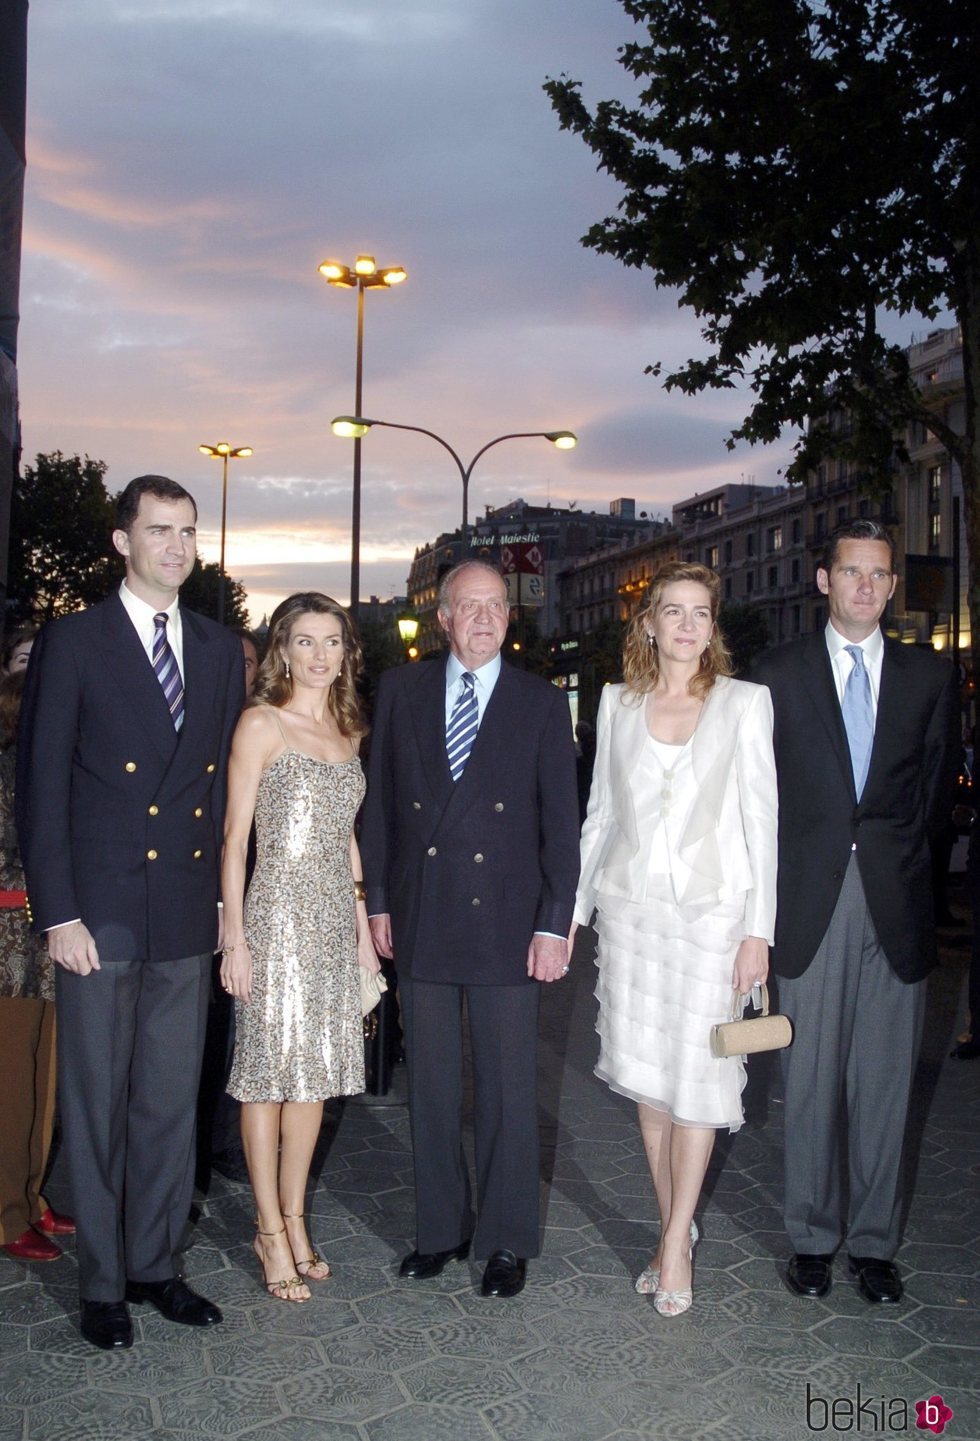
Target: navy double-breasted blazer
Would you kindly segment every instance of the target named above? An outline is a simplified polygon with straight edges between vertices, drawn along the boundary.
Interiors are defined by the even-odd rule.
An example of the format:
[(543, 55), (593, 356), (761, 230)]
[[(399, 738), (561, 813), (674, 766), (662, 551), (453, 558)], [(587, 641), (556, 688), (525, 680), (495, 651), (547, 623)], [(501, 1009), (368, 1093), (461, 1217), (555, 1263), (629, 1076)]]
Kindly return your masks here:
[(929, 839), (949, 818), (960, 745), (954, 674), (948, 662), (932, 653), (885, 638), (871, 765), (860, 802), (856, 797), (847, 739), (823, 630), (763, 654), (753, 665), (751, 678), (768, 686), (772, 695), (779, 796), (777, 911), (773, 968), (777, 974), (793, 977), (806, 971), (829, 925), (852, 852), (856, 856), (866, 900), (884, 953), (895, 972), (907, 982), (923, 978), (935, 962)]
[(463, 776), (453, 783), (445, 750), (446, 661), (400, 666), (384, 674), (378, 690), (360, 842), (369, 913), (391, 915), (395, 966), (400, 973), (420, 981), (513, 985), (527, 982), (527, 950), (535, 930), (567, 935), (571, 923), (578, 872), (578, 815), (574, 749), (566, 694), (543, 680), (503, 664)]
[(170, 960), (213, 951), (217, 935), (218, 866), (223, 822), (225, 774), (231, 735), (243, 702), (244, 678), (240, 643), (216, 623), (181, 608), (186, 716), (179, 734), (174, 729), (160, 684), (118, 593), (87, 610), (58, 619), (44, 628), (35, 642), (28, 671), (20, 727), (16, 797), (19, 836), (33, 921), (39, 931), (80, 917), (93, 935), (101, 961)]

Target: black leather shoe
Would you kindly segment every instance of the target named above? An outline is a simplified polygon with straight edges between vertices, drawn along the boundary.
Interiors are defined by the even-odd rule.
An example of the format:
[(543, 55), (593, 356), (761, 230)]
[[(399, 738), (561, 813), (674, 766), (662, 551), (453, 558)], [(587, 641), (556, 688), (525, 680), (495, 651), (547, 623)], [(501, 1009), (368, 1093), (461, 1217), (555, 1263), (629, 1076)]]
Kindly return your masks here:
[(489, 1259), (484, 1272), (481, 1289), (482, 1295), (486, 1297), (493, 1296), (507, 1298), (515, 1296), (523, 1290), (525, 1284), (527, 1264), (526, 1260), (518, 1257), (510, 1250), (501, 1249), (494, 1252)]
[(831, 1270), (832, 1256), (828, 1254), (817, 1254), (797, 1253), (791, 1258), (786, 1279), (790, 1289), (797, 1295), (818, 1298), (826, 1296), (831, 1288)]
[(849, 1261), (850, 1272), (857, 1276), (860, 1291), (866, 1300), (873, 1304), (894, 1304), (900, 1301), (904, 1290), (895, 1265), (891, 1260), (874, 1257), (858, 1257), (850, 1256)]
[(414, 1250), (402, 1260), (399, 1271), (400, 1277), (404, 1279), (428, 1279), (438, 1276), (450, 1260), (465, 1260), (470, 1248), (470, 1240), (468, 1239), (455, 1248), (433, 1253), (424, 1253)]
[(104, 1350), (130, 1348), (133, 1343), (133, 1327), (124, 1302), (108, 1302), (88, 1301), (83, 1298), (80, 1302), (80, 1327), (82, 1336), (92, 1344)]
[(183, 1324), (202, 1327), (216, 1325), (224, 1319), (219, 1308), (194, 1292), (178, 1276), (165, 1281), (155, 1282), (127, 1282), (126, 1299), (129, 1303), (151, 1302), (167, 1320)]

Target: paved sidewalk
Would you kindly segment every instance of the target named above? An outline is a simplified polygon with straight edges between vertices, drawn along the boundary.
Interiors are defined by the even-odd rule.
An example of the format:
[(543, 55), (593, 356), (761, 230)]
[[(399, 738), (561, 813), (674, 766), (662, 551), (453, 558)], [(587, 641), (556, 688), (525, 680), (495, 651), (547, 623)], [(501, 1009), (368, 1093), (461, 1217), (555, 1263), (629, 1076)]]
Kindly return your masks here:
[[(945, 1060), (962, 1017), (965, 941), (951, 942), (931, 988), (928, 1033), (916, 1090), (913, 1199), (900, 1258), (908, 1291), (900, 1307), (873, 1309), (863, 1302), (839, 1260), (829, 1298), (807, 1302), (789, 1294), (782, 1279), (788, 1249), (779, 1220), (780, 1110), (770, 1058), (751, 1060), (745, 1128), (719, 1140), (698, 1218), (704, 1237), (695, 1254), (695, 1303), (682, 1319), (663, 1321), (631, 1285), (655, 1243), (654, 1205), (632, 1107), (594, 1079), (592, 966), (580, 956), (569, 982), (546, 989), (543, 1010), (540, 1101), (545, 1142), (544, 1249), (520, 1298), (502, 1302), (480, 1298), (476, 1265), (451, 1265), (438, 1280), (414, 1285), (395, 1281), (398, 1259), (412, 1244), (413, 1221), (408, 1123), (403, 1105), (356, 1102), (332, 1109), (324, 1133), (310, 1231), (336, 1272), (305, 1307), (267, 1299), (250, 1248), (252, 1225), (248, 1189), (215, 1177), (185, 1257), (188, 1279), (224, 1309), (225, 1324), (206, 1333), (169, 1325), (149, 1307), (134, 1308), (137, 1342), (128, 1353), (97, 1353), (78, 1335), (74, 1258), (31, 1268), (0, 1257), (0, 1441), (194, 1441), (222, 1437), (267, 1441), (622, 1441), (712, 1437), (734, 1441), (793, 1441), (814, 1435), (917, 1436), (915, 1403), (939, 1393), (955, 1415), (943, 1434), (954, 1441), (980, 1437), (980, 1131), (980, 1065)], [(65, 1205), (56, 1167), (52, 1196)]]

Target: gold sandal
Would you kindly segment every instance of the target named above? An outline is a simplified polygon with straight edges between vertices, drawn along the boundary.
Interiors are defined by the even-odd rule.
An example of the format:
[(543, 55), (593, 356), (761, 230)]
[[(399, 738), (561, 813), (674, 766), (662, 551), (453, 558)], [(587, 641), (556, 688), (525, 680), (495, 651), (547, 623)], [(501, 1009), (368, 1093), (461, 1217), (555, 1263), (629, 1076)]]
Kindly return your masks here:
[[(311, 1254), (307, 1259), (295, 1261), (297, 1271), (303, 1280), (323, 1281), (329, 1279), (332, 1274), (329, 1264), (311, 1247)], [(305, 1220), (306, 1213), (290, 1213), (282, 1212), (283, 1220), (296, 1219)], [(320, 1268), (319, 1275), (316, 1268)]]
[[(262, 1269), (263, 1282), (268, 1293), (272, 1298), (286, 1302), (305, 1303), (311, 1300), (311, 1294), (307, 1285), (300, 1275), (295, 1274), (291, 1277), (271, 1282), (268, 1279), (263, 1251), (259, 1238), (277, 1236), (286, 1233), (285, 1224), (279, 1231), (265, 1232), (257, 1229), (253, 1249)], [(306, 1291), (306, 1295), (292, 1295), (287, 1293), (297, 1287), (301, 1287)]]

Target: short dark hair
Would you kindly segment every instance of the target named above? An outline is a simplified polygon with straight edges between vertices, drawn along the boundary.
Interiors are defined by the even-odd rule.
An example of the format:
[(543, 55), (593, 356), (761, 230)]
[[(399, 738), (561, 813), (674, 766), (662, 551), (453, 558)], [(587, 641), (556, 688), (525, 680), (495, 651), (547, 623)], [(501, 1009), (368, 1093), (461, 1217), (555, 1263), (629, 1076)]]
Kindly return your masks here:
[(822, 556), (818, 564), (818, 569), (822, 569), (829, 574), (838, 556), (840, 543), (845, 540), (858, 540), (880, 542), (888, 545), (890, 554), (890, 569), (894, 574), (896, 567), (896, 545), (893, 537), (881, 522), (871, 519), (854, 519), (845, 522), (834, 529), (827, 538)]
[(197, 506), (192, 495), (180, 484), (164, 476), (148, 474), (132, 479), (117, 498), (116, 528), (129, 533), (136, 519), (142, 497), (146, 493), (160, 499), (173, 502), (189, 500), (194, 510), (195, 522), (197, 518)]

